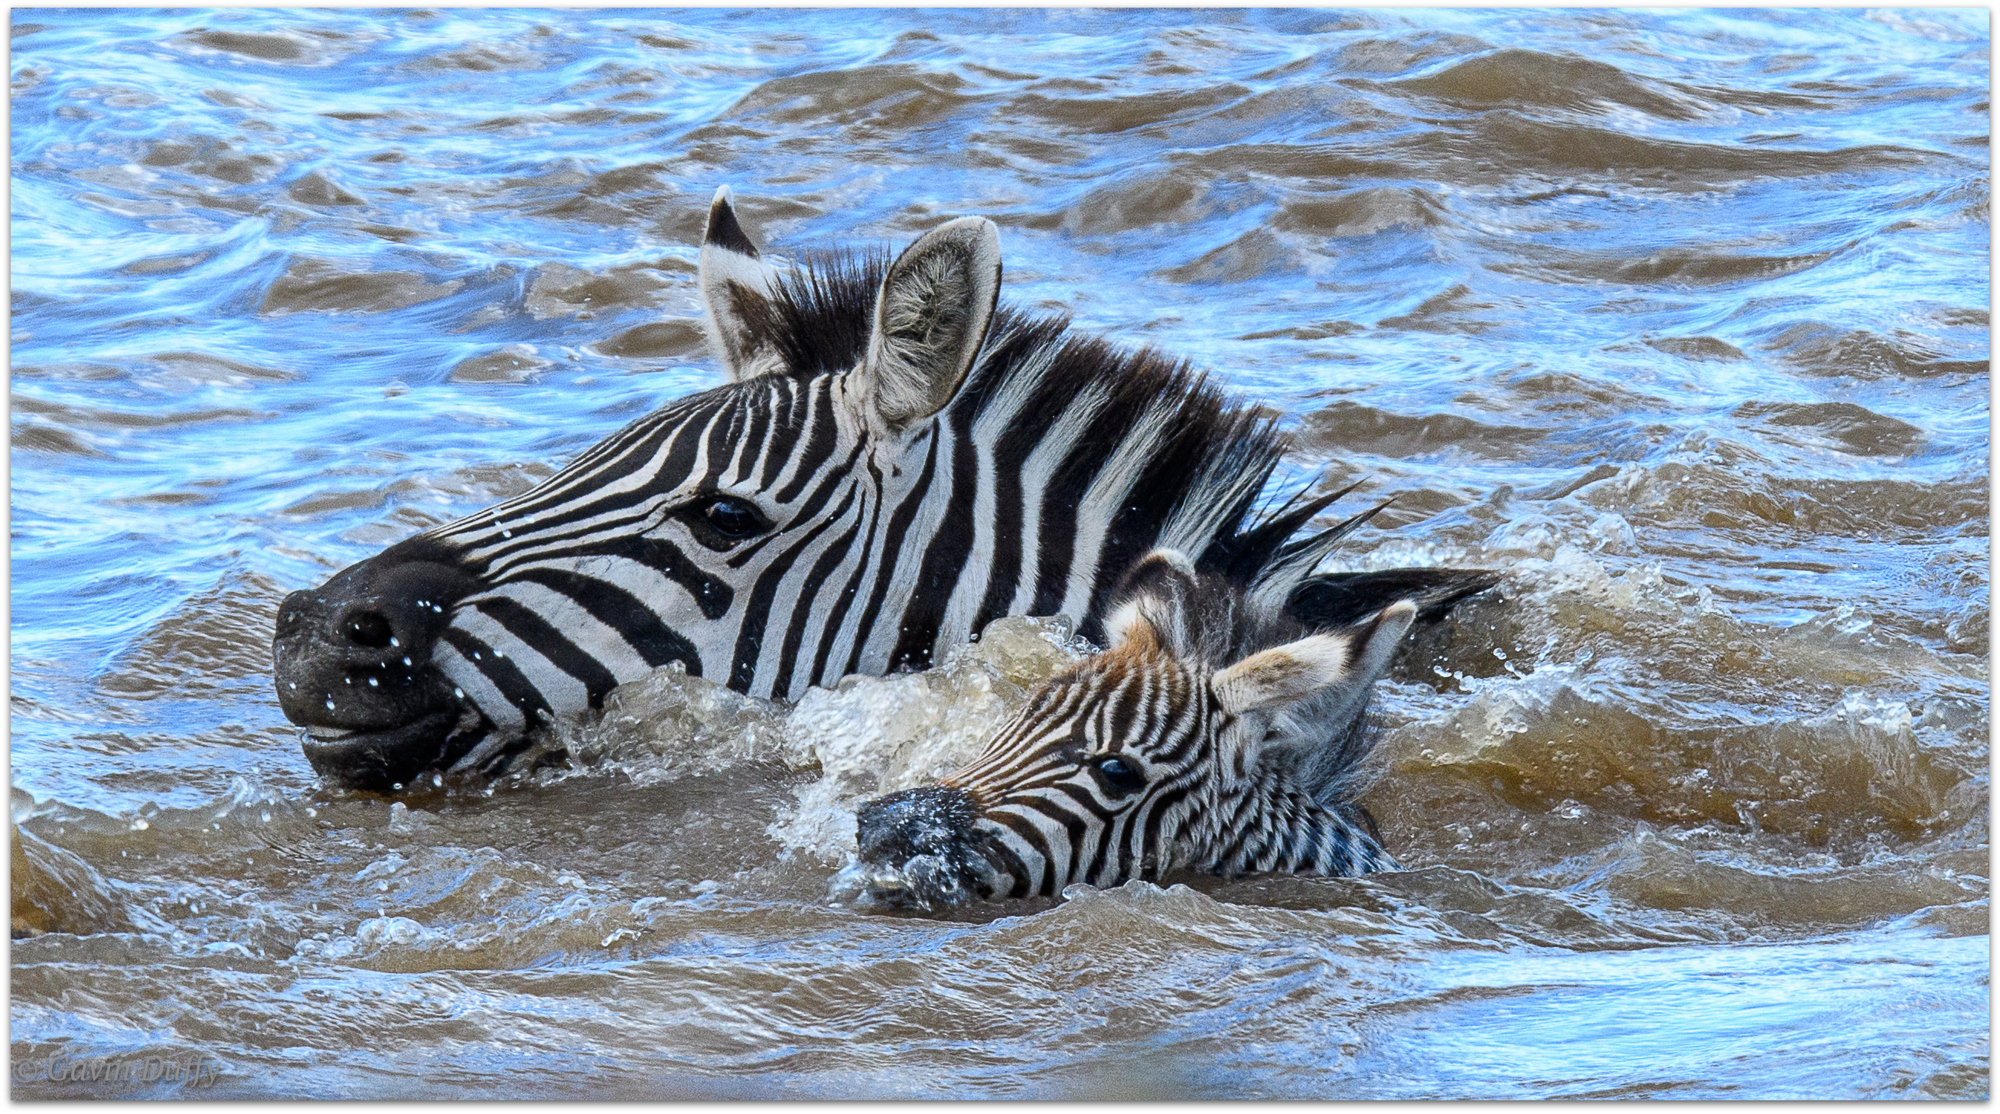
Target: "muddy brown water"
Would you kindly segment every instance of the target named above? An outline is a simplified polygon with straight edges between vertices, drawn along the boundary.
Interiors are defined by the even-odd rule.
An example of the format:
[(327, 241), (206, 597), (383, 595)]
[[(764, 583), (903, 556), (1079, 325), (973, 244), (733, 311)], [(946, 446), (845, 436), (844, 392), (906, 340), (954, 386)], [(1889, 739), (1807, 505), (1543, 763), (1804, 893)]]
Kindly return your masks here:
[[(62, 11), (12, 12), (12, 1046), (15, 1097), (387, 1096), (816, 1097), (1984, 1097), (1988, 1090), (1988, 24), (1981, 10), (1196, 12)], [(1286, 482), (1365, 482), (1358, 499), (1398, 498), (1335, 567), (1446, 563), (1503, 569), (1506, 584), (1414, 643), (1379, 692), (1384, 777), (1368, 801), (1407, 872), (1359, 880), (1186, 880), (924, 920), (867, 916), (826, 904), (860, 798), (949, 768), (1065, 650), (1021, 625), (927, 674), (851, 682), (780, 709), (669, 674), (619, 693), (603, 723), (568, 727), (575, 764), (490, 787), (427, 791), (396, 803), (318, 787), (267, 689), (276, 601), (399, 538), (527, 488), (625, 420), (719, 377), (701, 347), (692, 261), (707, 196), (726, 182), (770, 249), (893, 244), (964, 212), (1001, 224), (1009, 300), (1189, 357), (1288, 422), (1301, 443)]]

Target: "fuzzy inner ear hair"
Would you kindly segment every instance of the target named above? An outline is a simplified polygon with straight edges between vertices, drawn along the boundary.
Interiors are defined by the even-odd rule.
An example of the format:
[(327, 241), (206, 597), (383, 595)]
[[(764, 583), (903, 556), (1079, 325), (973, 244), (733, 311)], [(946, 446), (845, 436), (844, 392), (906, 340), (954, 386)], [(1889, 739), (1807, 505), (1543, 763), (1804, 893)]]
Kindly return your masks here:
[(1345, 679), (1355, 643), (1352, 635), (1342, 633), (1316, 635), (1251, 655), (1212, 676), (1212, 687), (1224, 710), (1234, 715), (1260, 710), (1276, 710), (1293, 704)]
[(1394, 652), (1416, 618), (1416, 606), (1411, 600), (1401, 600), (1382, 610), (1365, 623), (1340, 631), (1323, 633), (1257, 653), (1215, 674), (1211, 683), (1225, 709), (1236, 715), (1249, 711), (1282, 709), (1333, 687), (1360, 695), (1385, 671)]
[(875, 319), (861, 373), (862, 392), (878, 428), (895, 435), (939, 412), (949, 401), (972, 366), (993, 316), (1002, 276), (997, 227), (985, 218), (959, 218), (930, 231), (906, 249), (889, 268), (877, 299)]
[(736, 216), (730, 191), (726, 185), (718, 189), (712, 202), (699, 259), (699, 283), (708, 312), (706, 327), (711, 346), (733, 380), (739, 381), (781, 369), (774, 340), (777, 323), (771, 300), (776, 284), (776, 272), (766, 264)]
[(1395, 652), (1415, 621), (1418, 609), (1414, 600), (1402, 599), (1385, 608), (1360, 628), (1360, 644), (1351, 667), (1357, 686), (1370, 685), (1386, 671)]

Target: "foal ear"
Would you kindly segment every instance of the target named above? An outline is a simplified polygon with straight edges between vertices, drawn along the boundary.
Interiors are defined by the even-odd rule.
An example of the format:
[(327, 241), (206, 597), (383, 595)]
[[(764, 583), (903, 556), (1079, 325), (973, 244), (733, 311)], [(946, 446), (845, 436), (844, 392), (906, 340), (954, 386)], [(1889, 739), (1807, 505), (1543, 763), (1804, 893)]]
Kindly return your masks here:
[(1104, 621), (1106, 643), (1110, 650), (1146, 653), (1160, 649), (1162, 641), (1158, 629), (1142, 610), (1144, 601), (1135, 598), (1119, 606)]
[(712, 347), (735, 382), (780, 369), (780, 362), (774, 340), (777, 323), (771, 300), (777, 272), (764, 262), (736, 217), (727, 185), (714, 194), (699, 259), (699, 283), (708, 311), (707, 330)]
[(1417, 607), (1410, 601), (1402, 599), (1355, 628), (1316, 635), (1257, 653), (1213, 675), (1211, 684), (1225, 711), (1237, 715), (1256, 710), (1278, 711), (1336, 686), (1358, 692), (1370, 685), (1386, 670), (1391, 656), (1414, 621)]
[(1182, 553), (1170, 548), (1156, 548), (1138, 560), (1121, 578), (1111, 598), (1117, 602), (1104, 621), (1106, 645), (1115, 650), (1130, 646), (1140, 651), (1185, 649), (1189, 640), (1186, 633), (1187, 598), (1193, 590), (1196, 576), (1192, 562)]
[(997, 227), (985, 218), (959, 218), (932, 230), (903, 251), (889, 268), (877, 298), (874, 322), (865, 358), (859, 370), (859, 389), (873, 422), (885, 433), (899, 434), (940, 411), (953, 396), (969, 370), (990, 325), (1000, 285), (1001, 269)]

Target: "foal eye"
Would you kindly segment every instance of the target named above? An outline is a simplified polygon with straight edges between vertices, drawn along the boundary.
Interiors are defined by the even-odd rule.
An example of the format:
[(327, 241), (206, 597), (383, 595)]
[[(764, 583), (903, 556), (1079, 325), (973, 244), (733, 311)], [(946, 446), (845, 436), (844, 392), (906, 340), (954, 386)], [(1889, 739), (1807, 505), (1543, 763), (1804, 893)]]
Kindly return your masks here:
[(1091, 764), (1111, 790), (1120, 794), (1136, 791), (1144, 786), (1144, 777), (1130, 764), (1114, 754), (1097, 759)]
[(729, 496), (716, 495), (692, 504), (688, 509), (689, 514), (724, 539), (739, 540), (767, 530), (770, 526), (760, 511), (752, 503)]

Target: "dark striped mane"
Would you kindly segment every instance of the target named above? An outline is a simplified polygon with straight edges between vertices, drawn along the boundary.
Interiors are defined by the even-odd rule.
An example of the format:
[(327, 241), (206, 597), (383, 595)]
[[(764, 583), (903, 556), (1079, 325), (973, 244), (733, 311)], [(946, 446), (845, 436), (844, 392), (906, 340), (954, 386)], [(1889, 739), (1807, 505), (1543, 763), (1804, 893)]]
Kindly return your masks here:
[[(1278, 462), (1294, 445), (1270, 417), (1252, 408), (1238, 408), (1193, 364), (1149, 348), (1121, 349), (1098, 337), (1075, 333), (1067, 315), (1032, 315), (1004, 304), (997, 309), (979, 358), (943, 416), (960, 432), (955, 468), (973, 468), (970, 429), (1015, 377), (1036, 375), (1032, 391), (1008, 426), (1007, 442), (1033, 446), (1083, 394), (1102, 391), (1105, 402), (1078, 440), (1078, 450), (1048, 493), (1049, 500), (1079, 500), (1127, 431), (1151, 409), (1171, 402), (1161, 443), (1112, 521), (1110, 535), (1133, 541), (1109, 550), (1082, 636), (1100, 641), (1102, 630), (1095, 617), (1122, 572), (1153, 546), (1140, 539), (1156, 537), (1202, 478), (1238, 477), (1224, 505), (1211, 509), (1212, 543), (1196, 555), (1199, 567), (1256, 570), (1267, 564), (1324, 503), (1289, 505), (1262, 529), (1245, 533), (1246, 520)], [(865, 354), (876, 295), (890, 260), (884, 253), (818, 252), (801, 254), (772, 290), (769, 318), (758, 322), (775, 340), (792, 375), (803, 378), (851, 368)], [(1063, 589), (1053, 568), (1040, 584), (1029, 614), (1053, 613)], [(964, 521), (945, 525), (970, 540), (972, 507), (960, 503), (950, 512)], [(1010, 532), (1005, 521), (994, 525), (1003, 543), (997, 579), (1012, 577), (1004, 542)], [(1008, 610), (995, 598), (980, 610), (974, 630)], [(932, 555), (940, 571), (951, 566), (944, 553)], [(1047, 357), (1046, 368), (1023, 372), (1033, 361)], [(1000, 491), (999, 505), (1011, 506), (1010, 491)]]
[(883, 251), (864, 253), (827, 251), (801, 253), (789, 272), (783, 272), (767, 306), (755, 307), (754, 311), (771, 315), (747, 324), (775, 340), (784, 356), (784, 366), (793, 377), (805, 378), (848, 370), (859, 362), (866, 350), (875, 300), (891, 258)]

